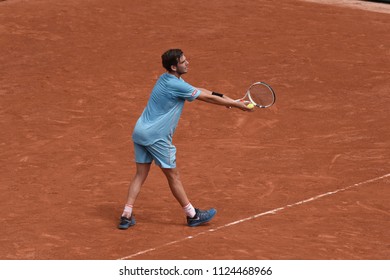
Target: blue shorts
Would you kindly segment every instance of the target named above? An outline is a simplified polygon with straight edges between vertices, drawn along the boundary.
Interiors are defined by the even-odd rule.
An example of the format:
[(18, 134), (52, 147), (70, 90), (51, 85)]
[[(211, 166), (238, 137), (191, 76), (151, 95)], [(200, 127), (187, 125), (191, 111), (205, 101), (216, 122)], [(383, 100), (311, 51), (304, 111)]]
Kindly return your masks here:
[(163, 141), (158, 141), (153, 144), (149, 146), (140, 145), (134, 142), (134, 147), (135, 159), (136, 163), (150, 163), (154, 160), (156, 165), (162, 168), (176, 168), (176, 150), (175, 146), (170, 143)]

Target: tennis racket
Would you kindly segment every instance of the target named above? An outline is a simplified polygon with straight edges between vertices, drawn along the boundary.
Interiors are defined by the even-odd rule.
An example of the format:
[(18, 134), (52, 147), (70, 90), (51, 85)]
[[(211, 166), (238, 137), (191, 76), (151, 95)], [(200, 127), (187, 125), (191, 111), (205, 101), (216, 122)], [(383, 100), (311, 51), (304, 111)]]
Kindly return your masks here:
[(274, 90), (267, 84), (263, 82), (256, 82), (251, 85), (248, 89), (244, 97), (240, 99), (236, 100), (237, 101), (246, 102), (244, 103), (248, 104), (252, 103), (255, 106), (259, 108), (267, 108), (271, 106), (275, 103), (276, 99), (276, 96)]

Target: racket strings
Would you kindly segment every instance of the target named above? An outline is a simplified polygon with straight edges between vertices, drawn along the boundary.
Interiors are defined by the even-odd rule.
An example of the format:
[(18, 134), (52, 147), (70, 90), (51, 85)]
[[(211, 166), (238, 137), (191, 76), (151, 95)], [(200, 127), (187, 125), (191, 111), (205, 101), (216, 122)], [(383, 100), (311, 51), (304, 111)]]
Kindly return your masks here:
[(275, 97), (271, 89), (270, 90), (267, 86), (260, 84), (251, 87), (250, 92), (250, 96), (254, 103), (258, 105), (265, 106), (269, 106), (273, 104), (275, 100)]

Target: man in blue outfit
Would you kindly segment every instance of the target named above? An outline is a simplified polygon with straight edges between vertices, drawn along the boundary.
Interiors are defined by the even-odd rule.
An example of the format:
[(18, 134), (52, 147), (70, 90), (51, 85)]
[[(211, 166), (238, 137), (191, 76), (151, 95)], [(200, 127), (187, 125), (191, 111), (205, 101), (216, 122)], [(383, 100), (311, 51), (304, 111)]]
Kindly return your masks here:
[(176, 167), (176, 149), (172, 142), (172, 138), (181, 115), (185, 101), (191, 102), (195, 99), (232, 108), (236, 108), (246, 111), (252, 111), (242, 102), (237, 102), (225, 95), (204, 89), (196, 88), (184, 81), (181, 76), (188, 72), (188, 67), (189, 63), (183, 53), (180, 49), (172, 49), (165, 52), (162, 56), (162, 63), (167, 72), (161, 75), (154, 87), (146, 107), (137, 122), (134, 129), (132, 137), (134, 143), (134, 147), (136, 166), (136, 173), (129, 187), (127, 201), (122, 214), (118, 228), (121, 229), (126, 229), (136, 224), (133, 214), (133, 206), (138, 195), (141, 187), (148, 175), (152, 161), (161, 168), (167, 179), (172, 193), (181, 206), (187, 218), (187, 224), (192, 227), (205, 223), (211, 220), (217, 212), (214, 208), (207, 210), (201, 210), (193, 207), (188, 198), (180, 179), (179, 173)]

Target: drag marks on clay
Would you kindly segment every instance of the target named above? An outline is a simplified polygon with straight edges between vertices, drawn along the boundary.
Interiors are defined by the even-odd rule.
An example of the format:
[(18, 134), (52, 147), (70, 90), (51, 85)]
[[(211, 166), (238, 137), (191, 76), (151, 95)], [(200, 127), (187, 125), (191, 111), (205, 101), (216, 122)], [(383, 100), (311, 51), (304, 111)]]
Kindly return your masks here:
[(343, 155), (341, 154), (336, 154), (331, 161), (331, 163), (329, 167), (329, 170), (332, 169), (332, 168), (334, 165), (337, 159), (341, 156)]
[(372, 206), (368, 206), (364, 204), (359, 201), (357, 201), (356, 204), (361, 207), (367, 210), (372, 211), (378, 212), (384, 214), (388, 216), (390, 216), (390, 213), (389, 212)]
[[(218, 227), (212, 228), (208, 230), (180, 239), (170, 242), (161, 245), (156, 247), (145, 250), (120, 258), (119, 260), (131, 259), (136, 257), (142, 255), (179, 243), (213, 232), (225, 229), (225, 228), (256, 219), (257, 218), (264, 216), (276, 214), (276, 213), (287, 209), (293, 207), (308, 203), (309, 202), (315, 201), (321, 198), (336, 194), (354, 188), (374, 182), (382, 180), (387, 180), (390, 176), (390, 172), (388, 174), (364, 181), (342, 188), (315, 196), (281, 207), (277, 208), (264, 212), (242, 219), (234, 221)], [(357, 204), (363, 207), (368, 207), (361, 205), (363, 204)], [(334, 237), (328, 236), (326, 238), (332, 238)], [(369, 210), (374, 210), (369, 207)], [(384, 212), (388, 215), (390, 213)], [(379, 211), (383, 211), (379, 209)]]

